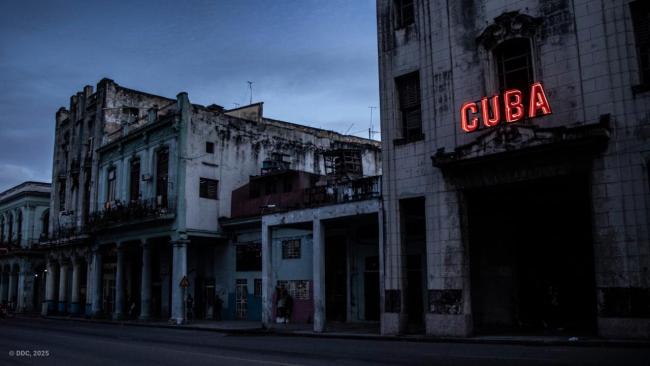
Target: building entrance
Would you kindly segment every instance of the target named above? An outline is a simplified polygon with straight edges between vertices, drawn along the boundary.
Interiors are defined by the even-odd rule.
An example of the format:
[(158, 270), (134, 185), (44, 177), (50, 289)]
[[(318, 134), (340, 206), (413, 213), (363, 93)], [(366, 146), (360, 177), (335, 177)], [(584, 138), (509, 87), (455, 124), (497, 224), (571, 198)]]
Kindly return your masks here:
[(527, 332), (551, 334), (566, 332), (593, 332), (595, 328), (596, 310), (589, 188), (587, 180), (572, 176), (479, 189), (466, 192), (470, 255), (472, 308), (475, 331), (480, 333), (500, 331), (511, 332)]

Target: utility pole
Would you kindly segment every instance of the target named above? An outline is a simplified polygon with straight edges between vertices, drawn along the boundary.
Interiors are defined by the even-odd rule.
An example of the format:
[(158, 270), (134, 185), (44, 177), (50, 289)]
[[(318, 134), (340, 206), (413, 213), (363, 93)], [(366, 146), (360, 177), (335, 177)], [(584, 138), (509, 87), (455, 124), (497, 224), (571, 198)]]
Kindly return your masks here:
[(250, 93), (250, 97), (249, 104), (252, 104), (253, 90), (253, 86), (254, 82), (252, 81), (247, 81), (248, 85), (249, 85)]

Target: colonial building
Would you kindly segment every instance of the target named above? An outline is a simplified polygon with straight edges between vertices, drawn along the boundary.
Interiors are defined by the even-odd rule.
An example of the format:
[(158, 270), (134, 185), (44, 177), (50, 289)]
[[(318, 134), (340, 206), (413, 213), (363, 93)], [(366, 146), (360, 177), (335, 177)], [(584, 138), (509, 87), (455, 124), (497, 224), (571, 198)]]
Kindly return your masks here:
[(382, 309), (382, 334), (422, 332), (433, 335), (459, 336), (496, 332), (531, 332), (535, 334), (597, 334), (609, 337), (650, 337), (650, 183), (650, 127), (649, 121), (650, 87), (650, 7), (647, 1), (502, 1), (378, 0), (379, 51), (385, 221), (384, 261), (385, 269)]
[[(221, 224), (235, 213), (246, 211), (231, 199), (231, 192), (243, 186), (269, 164), (278, 163), (276, 157), (283, 156), (282, 170), (292, 171), (302, 177), (324, 175), (330, 151), (340, 149), (353, 151), (365, 176), (381, 174), (378, 143), (359, 138), (271, 119), (264, 117), (262, 102), (228, 111), (217, 105), (203, 106), (191, 103), (186, 93), (180, 93), (174, 100), (122, 87), (107, 78), (71, 97), (69, 109), (60, 109), (57, 114), (53, 172), (53, 193), (50, 211), (50, 239), (40, 246), (47, 256), (47, 283), (43, 314), (53, 312), (142, 319), (160, 318), (183, 323), (187, 312), (184, 299), (192, 297), (195, 317), (214, 319), (235, 316), (228, 311), (247, 300), (246, 295), (233, 296), (234, 287), (244, 290), (242, 278), (233, 276), (230, 270), (245, 269), (234, 264), (243, 239), (231, 240), (232, 236)], [(276, 190), (302, 192), (301, 179), (290, 177), (273, 186)], [(271, 184), (265, 184), (260, 194), (271, 195)], [(247, 301), (253, 314), (254, 301)], [(259, 198), (254, 204), (263, 204)]]
[(0, 303), (7, 304), (10, 310), (21, 312), (39, 309), (42, 299), (42, 283), (44, 264), (41, 254), (35, 251), (40, 240), (46, 239), (48, 234), (50, 187), (50, 183), (32, 182), (25, 182), (0, 193)]

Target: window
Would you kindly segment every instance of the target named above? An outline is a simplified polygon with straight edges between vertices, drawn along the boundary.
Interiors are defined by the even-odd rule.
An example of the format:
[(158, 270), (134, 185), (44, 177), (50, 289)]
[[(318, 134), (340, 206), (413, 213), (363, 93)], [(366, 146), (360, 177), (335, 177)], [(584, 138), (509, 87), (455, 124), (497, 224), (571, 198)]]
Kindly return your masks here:
[(135, 159), (131, 160), (130, 175), (130, 180), (129, 187), (130, 195), (129, 197), (131, 201), (139, 200), (140, 196), (140, 159)]
[(277, 280), (277, 286), (287, 289), (290, 296), (295, 300), (310, 300), (310, 281), (306, 280)]
[(395, 25), (395, 29), (399, 29), (404, 28), (409, 25), (413, 24), (415, 20), (415, 15), (414, 0), (395, 0), (394, 4), (395, 6), (395, 18), (396, 20)]
[(199, 193), (201, 198), (214, 199), (218, 199), (218, 180), (216, 180), (205, 178), (200, 178), (200, 184)]
[(107, 202), (111, 202), (115, 200), (116, 198), (116, 172), (115, 168), (112, 168), (108, 170), (107, 181), (107, 191), (106, 200)]
[(282, 259), (297, 259), (301, 258), (301, 239), (292, 239), (288, 240), (282, 240)]
[(133, 123), (137, 121), (139, 114), (139, 109), (135, 107), (123, 107), (122, 110), (123, 116), (124, 114), (124, 119), (126, 123)]
[(396, 84), (398, 92), (400, 112), (401, 112), (403, 137), (408, 141), (414, 141), (422, 138), (422, 130), (420, 84), (419, 73), (418, 71), (396, 78)]
[(640, 80), (642, 85), (650, 86), (650, 3), (646, 0), (638, 0), (630, 3), (630, 8), (631, 12), (636, 43), (637, 54), (640, 71)]
[(236, 271), (262, 271), (262, 258), (261, 245), (257, 243), (252, 244), (236, 244)]
[(214, 143), (212, 142), (206, 142), (206, 153), (213, 154), (214, 152)]
[(168, 203), (168, 187), (169, 165), (169, 152), (167, 148), (159, 149), (156, 155), (156, 195), (157, 205), (161, 207), (167, 207)]
[(530, 40), (526, 38), (516, 38), (504, 42), (495, 48), (494, 53), (497, 69), (498, 79), (500, 91), (502, 93), (507, 90), (514, 89), (518, 89), (526, 96), (529, 88), (534, 80)]
[(65, 211), (66, 191), (66, 181), (63, 179), (59, 181), (59, 211)]
[(49, 225), (49, 210), (47, 210), (43, 213), (41, 221), (42, 225), (41, 234), (42, 237), (46, 238), (48, 237)]

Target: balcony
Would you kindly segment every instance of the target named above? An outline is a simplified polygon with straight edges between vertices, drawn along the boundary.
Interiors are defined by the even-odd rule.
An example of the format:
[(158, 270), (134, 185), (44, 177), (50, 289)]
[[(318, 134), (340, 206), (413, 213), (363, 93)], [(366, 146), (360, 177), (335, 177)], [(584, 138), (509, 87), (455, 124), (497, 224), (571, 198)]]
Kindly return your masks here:
[(305, 205), (310, 207), (324, 205), (343, 203), (349, 202), (367, 200), (381, 197), (381, 176), (373, 176), (353, 180), (320, 186), (313, 187), (305, 189)]
[(106, 208), (104, 210), (92, 213), (88, 220), (87, 226), (88, 230), (92, 232), (114, 227), (121, 226), (144, 223), (150, 223), (153, 221), (164, 221), (174, 219), (176, 212), (176, 200), (171, 198), (164, 199), (161, 197), (155, 198), (135, 200), (128, 203), (118, 201), (114, 201), (106, 204)]

